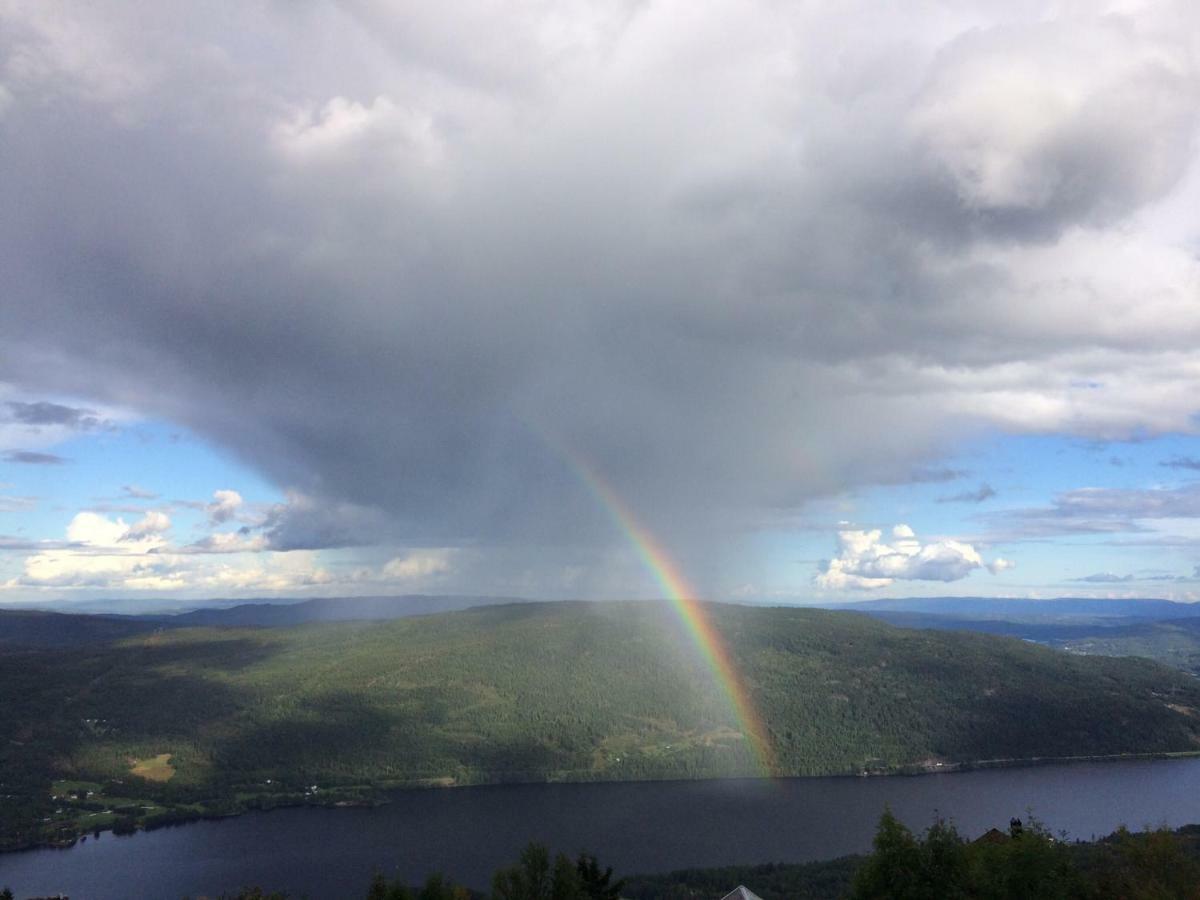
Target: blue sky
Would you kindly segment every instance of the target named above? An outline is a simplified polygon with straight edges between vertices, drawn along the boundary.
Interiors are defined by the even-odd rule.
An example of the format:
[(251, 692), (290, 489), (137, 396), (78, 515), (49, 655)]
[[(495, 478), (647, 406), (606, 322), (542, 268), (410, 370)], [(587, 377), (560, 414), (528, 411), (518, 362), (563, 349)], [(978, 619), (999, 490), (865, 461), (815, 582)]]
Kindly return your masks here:
[[(1058, 498), (1084, 489), (1128, 500), (1187, 491), (1197, 480), (1200, 439), (1181, 434), (1117, 442), (995, 434), (973, 439), (954, 454), (928, 462), (903, 483), (860, 487), (811, 501), (787, 522), (749, 529), (736, 538), (745, 551), (726, 558), (738, 561), (721, 569), (709, 588), (719, 598), (779, 602), (917, 595), (1086, 596), (1196, 598), (1200, 548), (1200, 515), (1163, 517), (1123, 508), (1121, 520), (1099, 534), (1077, 516), (1059, 515), (1048, 529), (1044, 520)], [(0, 461), (0, 535), (14, 546), (0, 556), (5, 600), (53, 600), (111, 597), (187, 603), (221, 597), (396, 592), (489, 592), (489, 583), (477, 580), (479, 561), (456, 572), (449, 551), (415, 550), (383, 540), (358, 546), (287, 551), (245, 544), (249, 551), (223, 553), (221, 566), (245, 572), (243, 579), (213, 580), (209, 556), (176, 555), (172, 563), (179, 582), (129, 587), (119, 569), (116, 578), (42, 583), (26, 573), (26, 561), (48, 551), (89, 558), (110, 553), (168, 555), (217, 535), (261, 537), (295, 498), (222, 449), (181, 427), (124, 414), (48, 442), (45, 427), (7, 428), (7, 438), (61, 459), (57, 464)], [(838, 533), (881, 531), (876, 543), (894, 545), (896, 526), (908, 526), (922, 548), (953, 540), (977, 551), (981, 563), (948, 580), (899, 578), (884, 586), (861, 588), (821, 585), (821, 574), (838, 554)], [(170, 522), (153, 545), (62, 545), (81, 512), (132, 526), (157, 510)], [(621, 573), (608, 587), (633, 597), (653, 594), (651, 575), (638, 569), (633, 548), (618, 544), (606, 551), (608, 564)], [(579, 596), (554, 568), (542, 578), (507, 579), (491, 590), (541, 597)], [(238, 504), (225, 519), (213, 513), (217, 491), (236, 492)], [(280, 567), (263, 566), (263, 557), (298, 558)], [(1012, 565), (994, 572), (987, 568), (999, 558)]]
[[(1161, 596), (1193, 600), (1197, 586), (1193, 571), (1200, 556), (1196, 524), (1184, 518), (1141, 517), (1131, 508), (1127, 528), (1114, 522), (1111, 532), (1097, 533), (1079, 529), (1078, 517), (1064, 517), (1049, 528), (1036, 521), (1055, 508), (1055, 497), (1085, 488), (1102, 492), (1129, 492), (1131, 501), (1146, 492), (1183, 490), (1197, 481), (1198, 470), (1180, 465), (1196, 458), (1198, 443), (1194, 437), (1177, 435), (1123, 442), (1101, 442), (1051, 436), (994, 436), (978, 440), (937, 465), (954, 479), (864, 489), (826, 504), (829, 517), (840, 515), (854, 527), (884, 528), (903, 522), (925, 539), (956, 537), (980, 548), (985, 559), (1004, 558), (1014, 563), (1013, 568), (994, 574), (979, 568), (964, 580), (948, 584), (897, 583), (885, 591), (891, 595), (951, 593), (1027, 596)], [(824, 559), (832, 555), (827, 535), (814, 535), (805, 545)]]

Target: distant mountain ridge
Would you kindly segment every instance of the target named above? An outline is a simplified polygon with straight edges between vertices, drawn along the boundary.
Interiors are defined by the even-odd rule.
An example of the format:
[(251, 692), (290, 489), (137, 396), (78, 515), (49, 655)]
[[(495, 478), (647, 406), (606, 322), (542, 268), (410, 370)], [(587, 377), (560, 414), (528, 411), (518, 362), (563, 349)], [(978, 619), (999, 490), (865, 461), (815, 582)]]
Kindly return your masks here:
[(822, 608), (848, 611), (916, 613), (1013, 622), (1056, 621), (1071, 619), (1102, 619), (1115, 618), (1149, 620), (1162, 620), (1200, 616), (1200, 603), (1186, 603), (1161, 599), (1109, 599), (1068, 597), (1039, 600), (1019, 598), (949, 597), (917, 598), (888, 598), (819, 604), (813, 604)]
[(101, 643), (161, 630), (194, 627), (272, 628), (345, 621), (388, 620), (462, 610), (480, 606), (526, 602), (504, 597), (433, 595), (326, 598), (284, 602), (253, 601), (226, 607), (208, 607), (181, 613), (136, 615), (79, 612), (70, 607), (60, 611), (0, 607), (0, 646), (59, 647)]
[(1200, 604), (1175, 603), (1161, 600), (1098, 600), (1068, 599), (1037, 601), (984, 601), (977, 598), (937, 598), (943, 602), (897, 600), (869, 601), (838, 607), (843, 611), (850, 611), (903, 628), (963, 632), (975, 632), (1014, 637), (1080, 655), (1143, 657), (1200, 676)]
[(168, 617), (169, 624), (178, 627), (204, 626), (235, 627), (283, 627), (320, 622), (385, 620), (463, 610), (480, 606), (533, 602), (516, 598), (462, 595), (403, 595), (394, 596), (319, 598), (289, 603), (253, 602), (222, 609), (200, 609)]

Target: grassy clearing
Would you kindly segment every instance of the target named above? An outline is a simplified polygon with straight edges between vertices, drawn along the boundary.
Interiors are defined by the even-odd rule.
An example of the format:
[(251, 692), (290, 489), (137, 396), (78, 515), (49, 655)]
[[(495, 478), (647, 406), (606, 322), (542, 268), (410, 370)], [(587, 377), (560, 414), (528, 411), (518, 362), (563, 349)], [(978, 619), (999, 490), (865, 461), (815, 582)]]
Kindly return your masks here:
[(175, 774), (175, 769), (170, 763), (171, 753), (158, 755), (148, 759), (134, 760), (130, 770), (131, 774), (147, 780), (163, 783), (169, 781)]

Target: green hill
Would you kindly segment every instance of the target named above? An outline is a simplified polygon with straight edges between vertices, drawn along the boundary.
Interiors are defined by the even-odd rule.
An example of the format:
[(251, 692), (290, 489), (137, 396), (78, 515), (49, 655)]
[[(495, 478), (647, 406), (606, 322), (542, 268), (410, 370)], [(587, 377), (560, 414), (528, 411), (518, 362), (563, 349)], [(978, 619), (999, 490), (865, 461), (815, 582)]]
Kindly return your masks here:
[[(654, 604), (555, 603), (500, 606), (395, 621), (312, 625), (285, 629), (180, 629), (128, 638), (108, 646), (0, 651), (0, 728), (7, 738), (0, 752), (0, 828), (8, 847), (118, 823), (124, 827), (279, 803), (352, 801), (385, 786), (535, 780), (690, 778), (757, 774), (758, 765), (713, 677), (666, 607)], [(1019, 641), (977, 634), (904, 630), (857, 615), (819, 610), (717, 606), (709, 608), (768, 726), (782, 775), (899, 771), (989, 760), (1179, 752), (1200, 749), (1200, 682), (1145, 660), (1071, 656)]]

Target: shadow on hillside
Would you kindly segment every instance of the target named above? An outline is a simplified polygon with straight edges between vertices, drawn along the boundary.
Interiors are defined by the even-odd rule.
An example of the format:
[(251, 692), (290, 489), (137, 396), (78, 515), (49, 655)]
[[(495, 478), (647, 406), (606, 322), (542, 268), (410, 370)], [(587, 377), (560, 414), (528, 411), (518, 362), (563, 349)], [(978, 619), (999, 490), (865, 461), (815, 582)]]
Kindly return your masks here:
[(238, 671), (260, 663), (276, 655), (284, 649), (282, 645), (270, 640), (247, 636), (178, 640), (173, 635), (161, 640), (150, 638), (113, 648), (113, 652), (123, 664), (147, 668), (166, 668), (174, 666), (194, 667), (200, 666), (207, 670), (226, 672)]
[[(935, 652), (890, 656), (890, 670), (911, 684), (925, 685), (923, 714), (935, 726), (935, 753), (959, 760), (1053, 758), (1194, 750), (1194, 729), (1187, 720), (1147, 694), (1150, 684), (1136, 668), (1123, 662), (1082, 660), (1033, 649), (1005, 638), (983, 637), (949, 648), (940, 641), (933, 641)], [(1169, 687), (1153, 682), (1164, 693), (1184, 692), (1183, 703), (1200, 692), (1185, 683)]]
[(226, 775), (236, 775), (248, 780), (259, 780), (266, 774), (310, 780), (359, 780), (385, 778), (427, 777), (431, 773), (409, 770), (412, 761), (427, 758), (435, 743), (424, 717), (419, 711), (381, 707), (367, 698), (345, 691), (334, 691), (315, 698), (281, 698), (281, 708), (259, 707), (214, 749), (215, 762)]
[[(276, 651), (269, 645), (249, 640), (190, 641), (183, 645), (155, 644), (0, 654), (0, 728), (8, 739), (0, 750), (0, 773), (19, 798), (0, 838), (16, 845), (33, 840), (56, 810), (49, 793), (51, 780), (65, 776), (99, 781), (125, 781), (132, 796), (172, 801), (202, 799), (212, 778), (203, 758), (204, 735), (247, 708), (251, 695), (244, 689), (208, 674), (234, 670), (266, 658)], [(159, 783), (130, 780), (128, 768), (135, 758), (162, 753), (174, 755), (178, 774), (171, 781)]]
[(498, 739), (471, 734), (448, 735), (441, 727), (445, 719), (444, 699), (431, 695), (428, 688), (399, 692), (392, 703), (383, 703), (380, 698), (339, 691), (291, 702), (285, 709), (258, 708), (254, 721), (240, 719), (237, 734), (232, 734), (215, 749), (215, 762), (224, 775), (248, 784), (270, 777), (327, 785), (372, 783), (457, 777), (464, 768), (487, 781), (535, 781), (565, 765), (568, 755), (551, 748), (537, 738), (513, 735)]
[(241, 639), (192, 641), (184, 643), (149, 642), (110, 648), (89, 657), (62, 653), (64, 668), (46, 676), (47, 683), (59, 682), (60, 701), (56, 704), (65, 724), (64, 734), (78, 734), (77, 743), (92, 738), (122, 741), (194, 740), (203, 729), (246, 708), (252, 693), (221, 678), (221, 674), (239, 671), (267, 659), (279, 651), (270, 643)]

